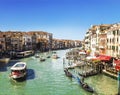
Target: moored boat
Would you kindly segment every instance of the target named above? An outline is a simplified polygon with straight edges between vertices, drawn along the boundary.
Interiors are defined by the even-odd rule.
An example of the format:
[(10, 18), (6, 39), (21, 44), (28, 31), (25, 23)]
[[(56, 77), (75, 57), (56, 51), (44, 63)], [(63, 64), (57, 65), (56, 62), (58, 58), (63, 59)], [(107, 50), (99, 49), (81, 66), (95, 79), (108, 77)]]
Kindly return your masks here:
[(88, 85), (88, 84), (84, 82), (84, 78), (83, 77), (81, 81), (81, 79), (77, 77), (78, 82), (79, 82), (81, 87), (85, 90), (92, 93), (94, 92), (93, 88)]
[(30, 51), (19, 51), (15, 53), (17, 58), (22, 58), (34, 55), (34, 51), (32, 50), (28, 50)]
[(11, 69), (10, 77), (13, 79), (17, 80), (18, 79), (24, 79), (26, 77), (27, 73), (27, 66), (25, 62), (18, 62), (12, 66)]
[(81, 83), (83, 89), (84, 89), (89, 92), (93, 93), (94, 91), (92, 87), (91, 87), (86, 83)]
[(0, 58), (0, 63), (4, 63), (7, 64), (10, 60), (10, 58)]
[(68, 69), (65, 68), (64, 71), (66, 75), (66, 76), (71, 77), (72, 77), (72, 73), (69, 72)]

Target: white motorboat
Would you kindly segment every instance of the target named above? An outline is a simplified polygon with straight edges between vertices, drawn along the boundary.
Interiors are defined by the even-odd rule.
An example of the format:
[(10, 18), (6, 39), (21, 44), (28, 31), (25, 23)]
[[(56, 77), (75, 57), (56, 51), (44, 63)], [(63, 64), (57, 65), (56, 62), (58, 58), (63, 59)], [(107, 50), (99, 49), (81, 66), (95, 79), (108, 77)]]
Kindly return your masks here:
[(40, 61), (45, 61), (46, 60), (42, 55), (40, 58)]
[(10, 77), (13, 79), (18, 79), (25, 78), (27, 73), (27, 66), (25, 62), (18, 62), (11, 67), (11, 72)]
[(58, 55), (56, 54), (52, 54), (52, 58), (55, 59), (59, 58), (58, 57)]
[(35, 58), (40, 58), (39, 54), (35, 54)]

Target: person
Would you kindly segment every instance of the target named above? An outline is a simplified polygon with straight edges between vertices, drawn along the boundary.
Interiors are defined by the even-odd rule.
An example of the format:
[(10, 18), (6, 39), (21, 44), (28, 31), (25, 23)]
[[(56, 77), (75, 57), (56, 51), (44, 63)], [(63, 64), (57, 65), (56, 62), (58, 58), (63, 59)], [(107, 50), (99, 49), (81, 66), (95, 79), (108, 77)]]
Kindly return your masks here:
[(84, 84), (83, 85), (84, 88), (88, 88), (88, 84), (86, 83)]
[(83, 83), (84, 81), (84, 77), (83, 76), (81, 80), (82, 80)]

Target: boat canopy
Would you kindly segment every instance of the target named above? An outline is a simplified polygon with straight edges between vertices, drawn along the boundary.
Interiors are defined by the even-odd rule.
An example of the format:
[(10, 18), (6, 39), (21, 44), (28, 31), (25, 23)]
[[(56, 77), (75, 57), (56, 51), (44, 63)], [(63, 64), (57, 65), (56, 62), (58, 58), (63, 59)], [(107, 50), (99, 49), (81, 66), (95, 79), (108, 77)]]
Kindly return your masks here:
[(12, 69), (10, 70), (22, 70), (26, 68), (26, 63), (24, 62), (18, 62), (10, 68)]

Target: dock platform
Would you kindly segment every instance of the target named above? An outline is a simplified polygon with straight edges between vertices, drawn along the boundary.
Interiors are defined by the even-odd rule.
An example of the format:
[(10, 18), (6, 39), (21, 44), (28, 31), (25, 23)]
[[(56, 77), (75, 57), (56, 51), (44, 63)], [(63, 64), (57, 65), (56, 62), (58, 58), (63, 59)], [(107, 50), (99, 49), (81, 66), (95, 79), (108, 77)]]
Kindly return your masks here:
[(111, 73), (105, 70), (103, 70), (103, 73), (106, 75), (115, 79), (118, 79), (118, 75), (117, 75), (113, 73)]

